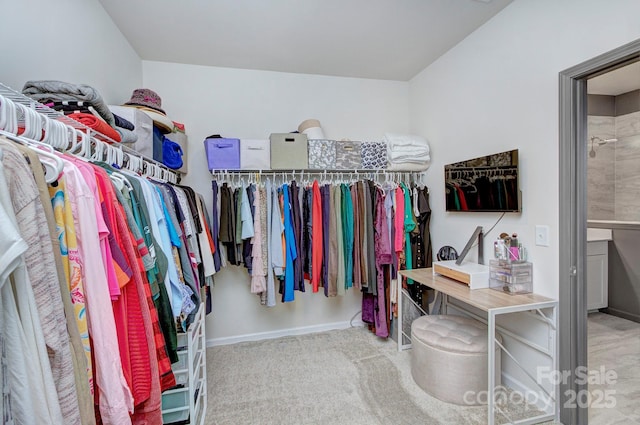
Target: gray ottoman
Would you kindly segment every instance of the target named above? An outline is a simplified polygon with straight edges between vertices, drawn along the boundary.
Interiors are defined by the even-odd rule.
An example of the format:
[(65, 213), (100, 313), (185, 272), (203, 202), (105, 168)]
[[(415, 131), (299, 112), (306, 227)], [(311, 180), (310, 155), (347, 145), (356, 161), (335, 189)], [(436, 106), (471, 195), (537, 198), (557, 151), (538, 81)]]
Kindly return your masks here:
[[(461, 405), (474, 405), (486, 403), (488, 383), (488, 362), (487, 355), (488, 349), (487, 326), (476, 320), (465, 317), (449, 315), (427, 315), (414, 320), (411, 327), (412, 350), (411, 357), (411, 371), (414, 380), (425, 392), (440, 400)], [(500, 349), (496, 345), (496, 386), (500, 384)], [(501, 341), (500, 335), (496, 334), (497, 340)], [(464, 397), (468, 391), (475, 392)]]

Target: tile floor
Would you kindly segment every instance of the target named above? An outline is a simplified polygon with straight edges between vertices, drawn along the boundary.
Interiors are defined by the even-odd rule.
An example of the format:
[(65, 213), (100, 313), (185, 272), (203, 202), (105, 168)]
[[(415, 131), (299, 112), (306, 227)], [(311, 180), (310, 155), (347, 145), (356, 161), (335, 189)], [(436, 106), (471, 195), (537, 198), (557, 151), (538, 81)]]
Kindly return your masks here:
[(640, 323), (634, 322), (603, 313), (591, 313), (588, 318), (588, 366), (590, 379), (589, 392), (590, 397), (589, 420), (589, 425), (640, 425)]

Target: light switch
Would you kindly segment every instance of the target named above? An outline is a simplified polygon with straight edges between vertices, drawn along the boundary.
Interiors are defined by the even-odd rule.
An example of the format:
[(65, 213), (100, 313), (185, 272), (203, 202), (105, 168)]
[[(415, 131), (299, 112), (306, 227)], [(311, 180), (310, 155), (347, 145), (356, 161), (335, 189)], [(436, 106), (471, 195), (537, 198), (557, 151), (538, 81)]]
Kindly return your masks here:
[(536, 225), (535, 228), (535, 244), (538, 246), (549, 246), (549, 226), (545, 225)]

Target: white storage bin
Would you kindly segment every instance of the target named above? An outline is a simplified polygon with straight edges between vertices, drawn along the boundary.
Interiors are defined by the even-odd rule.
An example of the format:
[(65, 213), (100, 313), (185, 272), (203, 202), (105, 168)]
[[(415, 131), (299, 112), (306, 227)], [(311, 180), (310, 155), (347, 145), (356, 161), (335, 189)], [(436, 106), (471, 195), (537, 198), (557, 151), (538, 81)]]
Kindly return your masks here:
[(267, 139), (240, 139), (240, 167), (244, 170), (260, 170), (264, 169), (266, 170), (270, 169), (270, 141)]
[(178, 354), (178, 358), (179, 358), (178, 362), (172, 364), (172, 370), (180, 370), (187, 369), (188, 367), (188, 352), (186, 351), (179, 351)]
[(188, 337), (187, 333), (178, 333), (177, 336), (177, 343), (178, 351), (185, 350), (187, 349), (188, 341)]
[(186, 386), (190, 383), (188, 382), (189, 376), (189, 371), (185, 369), (186, 370), (173, 370), (176, 382), (176, 385), (179, 385)]
[(142, 111), (134, 107), (121, 106), (115, 105), (108, 105), (109, 110), (113, 113), (127, 120), (133, 124), (135, 128), (133, 132), (138, 136), (138, 140), (133, 144), (128, 146), (143, 155), (153, 159), (153, 121), (150, 116), (146, 114)]

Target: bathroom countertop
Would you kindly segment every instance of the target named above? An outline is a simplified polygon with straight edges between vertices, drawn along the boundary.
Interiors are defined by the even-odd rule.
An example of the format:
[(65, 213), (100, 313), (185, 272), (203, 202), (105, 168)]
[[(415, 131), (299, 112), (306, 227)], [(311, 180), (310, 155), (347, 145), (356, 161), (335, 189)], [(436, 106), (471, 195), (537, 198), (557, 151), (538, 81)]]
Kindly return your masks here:
[(612, 229), (596, 228), (587, 228), (587, 242), (608, 241), (612, 240)]

